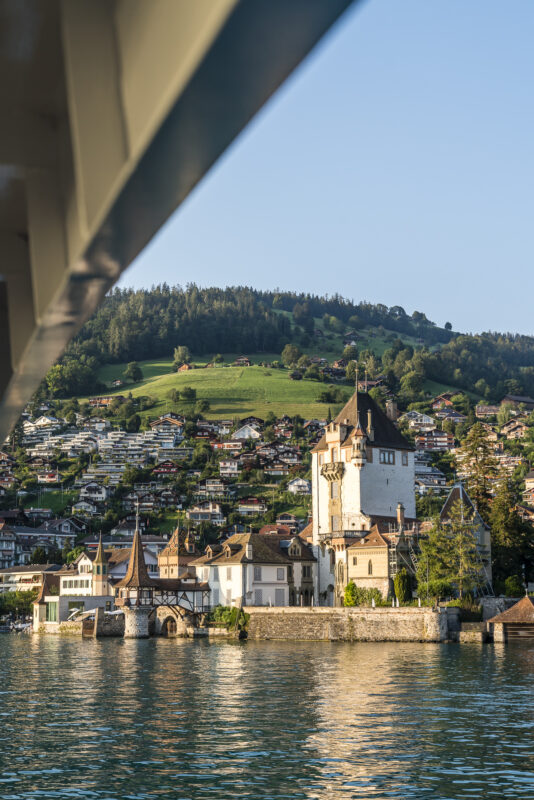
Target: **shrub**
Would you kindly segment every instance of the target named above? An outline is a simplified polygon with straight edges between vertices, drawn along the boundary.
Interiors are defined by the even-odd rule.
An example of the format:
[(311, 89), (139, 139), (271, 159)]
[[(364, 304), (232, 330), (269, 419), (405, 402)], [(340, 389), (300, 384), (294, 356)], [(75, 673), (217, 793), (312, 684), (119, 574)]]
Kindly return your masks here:
[(471, 598), (467, 597), (462, 599), (458, 598), (451, 601), (447, 604), (447, 607), (456, 607), (460, 609), (460, 620), (464, 622), (475, 622), (482, 621), (483, 616), (482, 607)]
[(411, 580), (410, 576), (405, 568), (402, 568), (396, 575), (394, 579), (394, 585), (395, 595), (401, 604), (406, 602), (411, 599)]
[(524, 591), (524, 587), (522, 582), (520, 578), (516, 575), (511, 575), (506, 578), (504, 586), (506, 596), (511, 597), (519, 597), (523, 595)]

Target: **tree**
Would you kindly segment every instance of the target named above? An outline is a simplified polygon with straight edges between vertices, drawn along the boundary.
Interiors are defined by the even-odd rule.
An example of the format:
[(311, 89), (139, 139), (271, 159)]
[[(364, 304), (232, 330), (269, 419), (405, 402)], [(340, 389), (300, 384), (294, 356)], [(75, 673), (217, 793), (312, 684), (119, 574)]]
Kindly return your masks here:
[(345, 372), (345, 377), (349, 382), (354, 383), (356, 379), (356, 361), (350, 361), (347, 366)]
[(478, 422), (473, 425), (459, 449), (457, 461), (467, 476), (467, 484), (469, 493), (482, 517), (487, 521), (489, 514), (491, 481), (497, 474), (497, 462), (495, 458), (492, 445), (482, 424)]
[(141, 419), (138, 414), (134, 414), (129, 417), (126, 423), (126, 432), (138, 432), (141, 424)]
[(180, 394), (182, 399), (189, 402), (194, 402), (197, 396), (196, 389), (191, 387), (187, 386), (181, 390)]
[(521, 573), (524, 562), (530, 563), (534, 562), (534, 553), (532, 527), (521, 519), (517, 511), (518, 495), (510, 481), (505, 479), (500, 482), (491, 505), (489, 517), (489, 524), (491, 529), (492, 545), (493, 576), (496, 584), (502, 584), (508, 576)]
[(506, 578), (505, 583), (505, 592), (506, 596), (515, 598), (523, 596), (524, 590), (524, 586), (518, 575), (513, 575)]
[(66, 563), (69, 564), (73, 563), (80, 554), (84, 552), (84, 546), (77, 546), (67, 552), (64, 556)]
[(357, 359), (358, 355), (358, 351), (356, 345), (347, 345), (343, 351), (343, 358), (348, 361), (353, 361)]
[(420, 544), (421, 554), (418, 560), (417, 572), (418, 590), (421, 595), (421, 587), (431, 581), (435, 581), (455, 586), (461, 599), (466, 592), (480, 586), (481, 577), (477, 552), (477, 544), (472, 517), (459, 500), (452, 508), (448, 522), (442, 523), (436, 519), (426, 539), (422, 540)]
[(208, 400), (204, 398), (199, 400), (198, 400), (195, 406), (195, 413), (199, 413), (201, 414), (207, 412), (210, 408), (210, 404)]
[(224, 362), (224, 358), (222, 354), (219, 353), (215, 355), (213, 359), (213, 363), (222, 363)]
[(411, 597), (411, 579), (406, 569), (403, 566), (395, 576), (394, 581), (394, 585), (395, 595), (400, 604), (407, 602)]
[(191, 355), (188, 347), (184, 345), (180, 345), (175, 347), (173, 357), (173, 368), (175, 372), (180, 366), (191, 361)]
[(344, 592), (344, 607), (352, 607), (356, 606), (357, 602), (357, 588), (353, 580), (350, 580), (346, 586)]
[(450, 331), (452, 331), (452, 326), (451, 322), (447, 321), (444, 326), (445, 330)]
[(301, 352), (297, 346), (293, 344), (285, 344), (285, 346), (281, 354), (281, 359), (285, 366), (290, 366), (298, 362), (298, 360), (301, 356)]
[(127, 368), (125, 369), (123, 374), (126, 379), (130, 380), (135, 383), (140, 382), (143, 378), (143, 373), (137, 362), (133, 361), (133, 362), (128, 363)]
[(48, 560), (46, 552), (43, 547), (39, 546), (33, 550), (31, 555), (30, 560), (32, 564), (46, 564)]

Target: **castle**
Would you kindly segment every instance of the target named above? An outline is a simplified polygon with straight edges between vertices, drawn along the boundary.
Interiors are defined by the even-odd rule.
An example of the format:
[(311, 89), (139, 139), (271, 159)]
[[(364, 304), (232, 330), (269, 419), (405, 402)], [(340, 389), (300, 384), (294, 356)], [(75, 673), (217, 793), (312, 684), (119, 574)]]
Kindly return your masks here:
[(315, 601), (322, 605), (341, 605), (344, 588), (350, 579), (363, 588), (377, 588), (386, 597), (390, 591), (392, 579), (402, 566), (413, 573), (413, 539), (417, 532), (414, 483), (414, 449), (395, 426), (391, 406), (386, 414), (367, 393), (356, 391), (335, 419), (327, 425), (323, 436), (312, 452), (312, 505), (313, 511), (312, 542), (319, 566)]

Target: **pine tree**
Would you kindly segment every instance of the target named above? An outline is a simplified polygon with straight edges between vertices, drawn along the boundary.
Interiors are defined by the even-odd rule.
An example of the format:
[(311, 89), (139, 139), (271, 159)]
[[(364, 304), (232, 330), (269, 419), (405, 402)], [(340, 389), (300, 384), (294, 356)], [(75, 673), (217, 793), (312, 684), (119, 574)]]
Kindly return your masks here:
[(494, 455), (492, 444), (489, 440), (486, 431), (481, 423), (476, 423), (470, 430), (460, 448), (457, 461), (462, 470), (467, 476), (467, 483), (469, 494), (476, 506), (478, 511), (485, 520), (489, 520), (490, 500), (490, 487), (492, 479), (497, 475), (497, 462)]
[(499, 485), (491, 506), (489, 521), (492, 535), (492, 553), (494, 578), (501, 582), (505, 580), (507, 576), (521, 574), (523, 563), (534, 561), (534, 551), (532, 531), (532, 527), (521, 519), (516, 508), (518, 497), (509, 480), (503, 480)]

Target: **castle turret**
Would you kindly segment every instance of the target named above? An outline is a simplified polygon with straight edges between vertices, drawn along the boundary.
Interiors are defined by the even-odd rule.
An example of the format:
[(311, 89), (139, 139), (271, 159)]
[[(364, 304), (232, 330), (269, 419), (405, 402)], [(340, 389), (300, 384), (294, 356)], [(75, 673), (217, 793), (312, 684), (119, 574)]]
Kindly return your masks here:
[(102, 540), (102, 535), (100, 532), (99, 542), (96, 555), (93, 563), (92, 586), (92, 592), (93, 596), (105, 596), (110, 594), (110, 590), (108, 576), (108, 562), (105, 553)]

